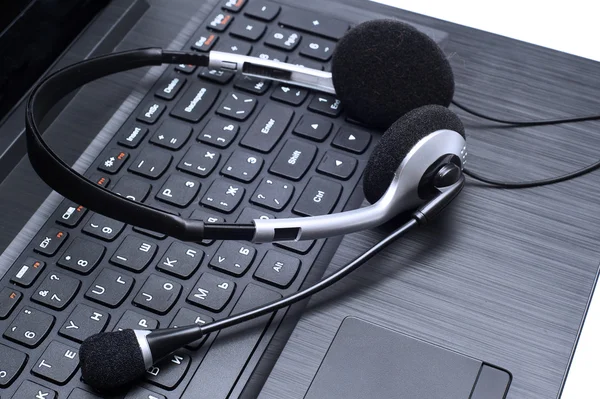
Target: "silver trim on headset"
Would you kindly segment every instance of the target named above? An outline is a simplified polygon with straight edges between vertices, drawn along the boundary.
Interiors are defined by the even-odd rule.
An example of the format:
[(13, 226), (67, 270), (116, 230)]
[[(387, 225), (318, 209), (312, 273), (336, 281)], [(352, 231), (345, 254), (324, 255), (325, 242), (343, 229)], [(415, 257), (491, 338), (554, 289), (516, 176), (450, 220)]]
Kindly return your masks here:
[(153, 360), (151, 351), (146, 336), (152, 332), (148, 330), (132, 330), (135, 334), (137, 341), (141, 351), (144, 363), (146, 370), (153, 366)]
[(217, 51), (210, 51), (208, 68), (232, 71), (240, 71), (245, 75), (287, 83), (294, 85), (332, 94), (336, 94), (333, 86), (331, 73), (286, 63), (270, 60), (266, 60), (256, 57), (233, 54)]
[(276, 229), (299, 229), (295, 240), (309, 240), (347, 234), (375, 227), (388, 221), (400, 213), (417, 207), (424, 202), (418, 195), (418, 185), (426, 171), (435, 161), (445, 154), (453, 154), (459, 157), (464, 165), (466, 157), (466, 140), (458, 133), (451, 130), (440, 130), (430, 134), (418, 142), (407, 155), (400, 165), (389, 187), (381, 198), (374, 204), (366, 207), (345, 212), (302, 218), (264, 219), (254, 219), (256, 231), (253, 242), (266, 242), (275, 241)]

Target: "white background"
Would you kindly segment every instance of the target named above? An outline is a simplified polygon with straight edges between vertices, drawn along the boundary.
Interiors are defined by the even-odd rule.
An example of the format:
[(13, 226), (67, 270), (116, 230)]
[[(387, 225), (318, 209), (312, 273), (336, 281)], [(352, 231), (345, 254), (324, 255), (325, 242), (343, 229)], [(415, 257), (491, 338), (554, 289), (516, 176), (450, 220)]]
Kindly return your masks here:
[[(551, 0), (503, 0), (491, 2), (484, 0), (476, 1), (456, 0), (371, 0), (425, 15), (493, 33), (594, 60), (600, 62), (600, 27), (599, 14), (600, 4), (595, 0), (564, 0), (559, 2)], [(600, 385), (598, 373), (598, 364), (600, 357), (600, 287), (597, 287), (590, 307), (561, 399), (597, 399), (600, 395)]]

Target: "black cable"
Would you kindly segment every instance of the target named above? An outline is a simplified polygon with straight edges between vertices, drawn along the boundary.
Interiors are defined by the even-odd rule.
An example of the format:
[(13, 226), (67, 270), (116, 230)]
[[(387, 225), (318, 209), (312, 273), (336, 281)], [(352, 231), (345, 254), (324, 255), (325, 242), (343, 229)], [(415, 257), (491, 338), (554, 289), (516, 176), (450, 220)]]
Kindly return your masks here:
[(229, 317), (203, 325), (201, 329), (203, 335), (235, 325), (275, 311), (293, 304), (314, 294), (330, 286), (355, 270), (386, 247), (415, 227), (419, 225), (415, 219), (412, 219), (407, 222), (371, 248), (356, 258), (346, 266), (312, 286), (289, 296), (281, 299)]

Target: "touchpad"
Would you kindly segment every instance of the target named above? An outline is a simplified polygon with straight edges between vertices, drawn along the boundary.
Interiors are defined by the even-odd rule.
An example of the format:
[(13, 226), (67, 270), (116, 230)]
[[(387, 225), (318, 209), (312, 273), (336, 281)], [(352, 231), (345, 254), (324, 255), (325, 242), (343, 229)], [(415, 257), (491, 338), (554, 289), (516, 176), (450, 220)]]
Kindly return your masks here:
[(478, 360), (405, 335), (354, 317), (348, 317), (342, 323), (304, 399), (340, 398), (345, 399), (385, 398), (470, 399), (501, 399), (505, 397), (511, 378), (508, 372)]

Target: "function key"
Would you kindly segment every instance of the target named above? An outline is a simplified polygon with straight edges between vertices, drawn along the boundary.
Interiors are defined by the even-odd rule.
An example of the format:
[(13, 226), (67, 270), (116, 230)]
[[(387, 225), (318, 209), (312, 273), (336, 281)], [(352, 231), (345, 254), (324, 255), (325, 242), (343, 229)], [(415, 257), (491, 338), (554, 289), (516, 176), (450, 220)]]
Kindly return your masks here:
[(230, 31), (230, 35), (236, 37), (252, 41), (257, 41), (263, 35), (266, 30), (266, 24), (245, 18), (237, 19)]
[(300, 259), (282, 253), (277, 251), (269, 250), (260, 263), (254, 275), (256, 279), (277, 287), (284, 288), (290, 286), (298, 273), (300, 266)]
[(297, 180), (301, 179), (310, 167), (317, 153), (317, 147), (312, 144), (294, 139), (289, 139), (285, 144), (270, 167), (269, 172), (293, 180)]
[(187, 299), (190, 302), (199, 306), (215, 312), (219, 312), (225, 307), (232, 297), (235, 290), (235, 283), (231, 281), (209, 273), (203, 273), (190, 294)]
[(37, 243), (34, 248), (34, 251), (48, 256), (53, 256), (67, 239), (69, 235), (67, 232), (60, 230), (56, 228), (49, 228), (45, 235), (42, 235)]
[(175, 241), (172, 243), (163, 257), (158, 263), (156, 267), (157, 269), (169, 274), (185, 279), (189, 278), (199, 268), (204, 256), (204, 252), (198, 248), (188, 244)]
[(254, 98), (241, 93), (230, 93), (223, 101), (217, 110), (217, 114), (234, 119), (242, 121), (247, 119), (253, 111), (257, 102)]
[(319, 177), (312, 177), (293, 208), (293, 212), (305, 216), (314, 216), (327, 214), (331, 212), (337, 203), (342, 191), (342, 185)]
[(209, 20), (210, 22), (208, 23), (207, 28), (219, 32), (225, 31), (233, 19), (233, 16), (227, 13), (221, 12), (213, 15)]
[(117, 194), (133, 201), (142, 202), (145, 200), (152, 187), (150, 184), (137, 178), (131, 177), (130, 175), (122, 176), (112, 190), (113, 192)]
[(158, 248), (156, 244), (148, 240), (131, 235), (126, 237), (110, 259), (110, 262), (129, 270), (136, 272), (142, 271), (152, 260)]
[(178, 299), (182, 289), (181, 285), (173, 280), (160, 276), (152, 274), (148, 278), (132, 302), (142, 308), (158, 314), (165, 314), (171, 309)]
[(186, 207), (196, 196), (200, 188), (201, 184), (196, 180), (186, 177), (178, 175), (171, 175), (163, 185), (158, 193), (157, 192), (156, 198), (161, 201), (180, 207)]
[(207, 33), (200, 36), (192, 46), (192, 49), (203, 52), (207, 52), (210, 51), (219, 38), (218, 36), (212, 33)]
[(36, 399), (40, 398), (47, 399), (56, 399), (57, 395), (55, 391), (33, 382), (28, 380), (27, 380), (22, 383), (18, 389), (12, 397), (13, 398), (29, 398)]
[(119, 306), (127, 296), (133, 287), (134, 281), (132, 277), (126, 275), (104, 267), (84, 296), (88, 299), (113, 308)]
[(126, 147), (132, 148), (136, 148), (140, 143), (146, 135), (148, 131), (148, 128), (136, 125), (131, 128), (126, 130), (121, 134), (121, 138), (119, 139), (118, 143)]
[(371, 140), (371, 135), (367, 132), (359, 130), (343, 128), (343, 130), (341, 127), (337, 134), (332, 143), (332, 146), (346, 150), (355, 153), (363, 153), (368, 146)]
[(24, 263), (19, 264), (15, 264), (13, 275), (10, 280), (12, 282), (23, 287), (28, 287), (32, 285), (43, 270), (45, 266), (45, 262), (39, 260), (31, 257), (28, 257)]
[(279, 13), (282, 8), (278, 5), (261, 1), (254, 1), (245, 9), (245, 15), (265, 21), (272, 21)]
[(195, 71), (197, 67), (196, 65), (184, 64), (180, 64), (175, 67), (176, 72), (177, 71), (186, 74), (190, 74), (194, 72)]
[(33, 301), (57, 310), (61, 310), (65, 308), (75, 296), (81, 284), (79, 280), (62, 274), (54, 273), (47, 276), (39, 286), (31, 298)]
[(314, 12), (311, 12), (297, 9), (292, 13), (288, 13), (280, 18), (279, 23), (284, 26), (297, 29), (301, 31), (322, 36), (329, 39), (338, 40), (347, 32), (350, 27), (348, 23), (335, 19), (327, 17), (322, 17), (316, 16)]
[(0, 388), (6, 388), (13, 382), (20, 373), (27, 361), (28, 356), (24, 353), (4, 345), (0, 344)]
[(100, 214), (96, 213), (95, 212), (83, 229), (83, 232), (90, 235), (105, 241), (113, 241), (121, 232), (126, 224), (119, 221), (112, 219)]
[(341, 103), (338, 99), (333, 96), (326, 94), (319, 93), (314, 96), (308, 107), (309, 110), (326, 115), (327, 116), (336, 117), (340, 114), (341, 110)]
[(130, 310), (127, 310), (119, 320), (113, 329), (113, 331), (122, 331), (126, 329), (155, 329), (159, 327), (159, 322), (155, 319), (138, 313)]
[(200, 145), (196, 145), (188, 149), (182, 160), (176, 168), (180, 170), (201, 177), (209, 175), (219, 162), (220, 154), (215, 150), (205, 146)]
[(246, 189), (234, 183), (230, 183), (224, 180), (215, 180), (210, 187), (200, 202), (206, 206), (223, 212), (230, 213), (234, 211), (242, 200)]
[(190, 136), (192, 132), (192, 128), (190, 125), (174, 120), (166, 120), (161, 125), (152, 138), (150, 142), (168, 149), (177, 150), (183, 146)]
[(129, 154), (117, 148), (112, 148), (109, 152), (105, 157), (98, 167), (98, 169), (106, 172), (112, 174), (114, 174), (118, 172), (128, 158)]
[(267, 178), (262, 181), (255, 191), (250, 200), (253, 203), (262, 207), (278, 211), (283, 209), (287, 204), (291, 198), (294, 192), (294, 186), (291, 184), (280, 180)]
[(43, 312), (25, 306), (18, 314), (3, 334), (4, 337), (12, 341), (30, 348), (34, 348), (44, 339), (51, 329), (55, 321), (55, 317)]
[(226, 148), (235, 138), (239, 130), (239, 124), (219, 118), (212, 118), (199, 135), (197, 139), (202, 142), (221, 148)]
[(78, 304), (66, 320), (58, 332), (59, 334), (76, 342), (81, 343), (88, 337), (103, 331), (108, 323), (110, 317), (107, 312), (93, 308), (87, 305), (82, 304)]
[(171, 100), (175, 97), (185, 84), (187, 81), (187, 79), (181, 76), (175, 76), (163, 81), (159, 88), (156, 92), (155, 95), (160, 98), (167, 100)]
[(206, 84), (195, 84), (189, 88), (176, 104), (171, 114), (171, 115), (189, 122), (197, 122), (204, 117), (204, 116), (212, 106), (220, 93), (220, 89), (204, 85)]
[(245, 5), (246, 1), (247, 0), (225, 0), (224, 4), (222, 4), (222, 8), (232, 12), (237, 12)]
[(287, 107), (273, 103), (267, 103), (256, 118), (244, 136), (240, 143), (242, 146), (257, 150), (265, 153), (270, 152), (282, 136), (294, 115), (294, 111)]
[(156, 179), (161, 176), (171, 163), (173, 157), (168, 152), (156, 148), (148, 147), (143, 149), (134, 162), (129, 166), (128, 170), (139, 175), (153, 179)]
[[(14, 290), (10, 288), (3, 288), (0, 292), (0, 319), (6, 319), (12, 312), (15, 307), (19, 302), (23, 295), (18, 291)], [(1, 381), (1, 375), (0, 378)]]
[(297, 106), (301, 104), (306, 98), (308, 94), (308, 90), (306, 89), (288, 85), (286, 84), (279, 84), (279, 86), (275, 89), (271, 95), (271, 98), (291, 105)]
[(261, 169), (264, 161), (260, 156), (241, 151), (235, 151), (230, 157), (221, 171), (222, 174), (240, 181), (249, 182), (254, 179)]
[(232, 54), (247, 55), (251, 52), (253, 47), (250, 43), (238, 40), (227, 39), (222, 41), (217, 45), (216, 50), (221, 51), (227, 52)]
[(76, 237), (57, 262), (58, 265), (62, 267), (76, 272), (82, 274), (89, 274), (99, 263), (103, 256), (106, 249), (104, 246), (86, 239), (80, 237)]
[(157, 102), (149, 102), (142, 108), (138, 116), (137, 115), (137, 120), (143, 122), (150, 124), (154, 124), (158, 119), (164, 111), (166, 107), (162, 104)]
[(225, 84), (229, 82), (233, 78), (234, 74), (233, 72), (226, 71), (214, 69), (210, 69), (206, 67), (201, 67), (200, 71), (198, 76), (203, 79), (220, 84)]
[(108, 187), (110, 183), (110, 178), (109, 178), (98, 173), (92, 173), (90, 177), (87, 179), (98, 185), (104, 187)]
[(228, 241), (224, 241), (221, 245), (216, 253), (210, 261), (209, 266), (217, 270), (236, 276), (240, 276), (244, 274), (253, 262), (255, 256), (256, 250), (252, 247), (244, 243)]
[(328, 61), (331, 57), (334, 49), (334, 43), (323, 40), (317, 39), (312, 39), (304, 42), (303, 47), (299, 50), (301, 55), (315, 59), (324, 62)]
[[(194, 324), (201, 325), (212, 322), (214, 318), (199, 313), (186, 308), (181, 308), (171, 323), (170, 322), (169, 328), (176, 328), (184, 326), (188, 326)], [(198, 349), (207, 337), (207, 335), (205, 335), (197, 340), (187, 345), (186, 344), (186, 348), (193, 349)]]
[(346, 180), (351, 177), (355, 170), (358, 163), (356, 159), (341, 153), (333, 151), (328, 151), (323, 158), (317, 168), (318, 173), (319, 172), (339, 179)]
[(321, 142), (325, 140), (329, 134), (333, 125), (332, 122), (320, 117), (311, 115), (304, 115), (295, 127), (293, 133), (300, 136), (316, 141)]
[(151, 367), (147, 370), (145, 379), (150, 383), (164, 389), (171, 390), (175, 388), (181, 381), (185, 375), (191, 363), (191, 356), (181, 351), (176, 351), (157, 363), (156, 365)]
[(301, 40), (301, 36), (297, 33), (292, 31), (280, 28), (278, 28), (275, 30), (270, 32), (265, 41), (265, 44), (269, 46), (285, 50), (286, 51), (291, 51), (295, 49)]
[(38, 360), (32, 369), (32, 373), (37, 376), (60, 385), (65, 384), (75, 373), (79, 366), (79, 359), (78, 354), (79, 350), (75, 348), (53, 340)]

